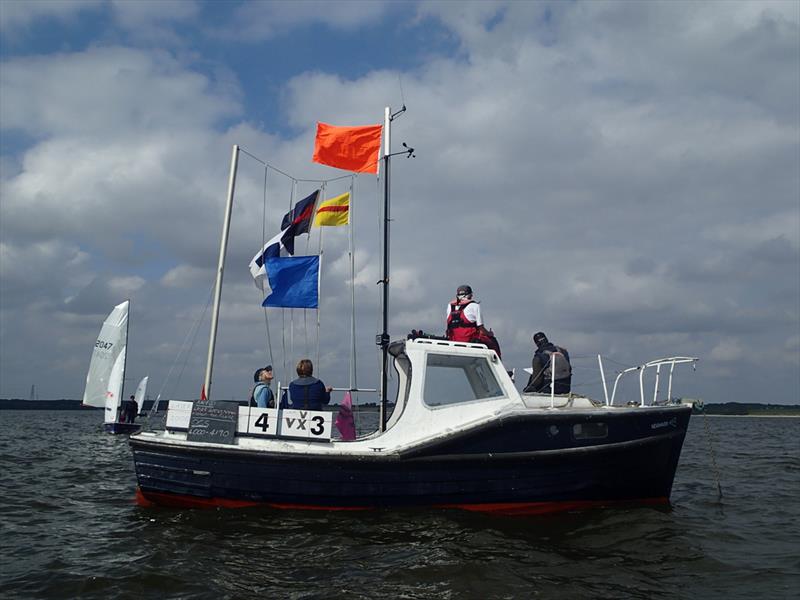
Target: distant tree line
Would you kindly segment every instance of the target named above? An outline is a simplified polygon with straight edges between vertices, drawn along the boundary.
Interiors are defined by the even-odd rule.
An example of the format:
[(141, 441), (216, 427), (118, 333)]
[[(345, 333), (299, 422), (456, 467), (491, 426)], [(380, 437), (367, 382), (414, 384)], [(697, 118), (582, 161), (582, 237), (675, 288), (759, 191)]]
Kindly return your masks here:
[(60, 400), (34, 400), (12, 399), (0, 399), (0, 410), (96, 410), (102, 410), (102, 408), (84, 407), (80, 400), (58, 399)]
[[(0, 410), (104, 410), (101, 408), (84, 406), (80, 400), (63, 399), (55, 400), (36, 400), (14, 399), (0, 399)], [(364, 403), (355, 405), (356, 410), (364, 410), (377, 409), (377, 403)], [(140, 411), (145, 411), (149, 410), (153, 403), (152, 399), (144, 401), (144, 407), (140, 407)], [(159, 411), (166, 410), (167, 403), (162, 401), (159, 407)], [(389, 408), (393, 407), (394, 403), (389, 403)], [(339, 406), (335, 404), (331, 404), (332, 408)]]
[(800, 416), (800, 405), (782, 405), (772, 404), (750, 403), (727, 402), (725, 403), (704, 404), (702, 412), (709, 415), (750, 415), (754, 416), (763, 415), (796, 415)]
[[(776, 415), (793, 415), (800, 416), (800, 405), (787, 405), (752, 403), (725, 402), (727, 403), (707, 403), (701, 406), (695, 406), (695, 412), (711, 415), (739, 415), (743, 416)], [(0, 410), (102, 410), (102, 408), (85, 407), (80, 400), (63, 399), (51, 400), (0, 399)], [(377, 403), (371, 402), (354, 405), (355, 410), (377, 410)], [(143, 411), (149, 410), (153, 401), (146, 401), (144, 407), (139, 408)], [(166, 410), (166, 402), (162, 402), (161, 410)], [(395, 404), (389, 403), (388, 410), (392, 409)], [(332, 403), (331, 408), (338, 406)]]

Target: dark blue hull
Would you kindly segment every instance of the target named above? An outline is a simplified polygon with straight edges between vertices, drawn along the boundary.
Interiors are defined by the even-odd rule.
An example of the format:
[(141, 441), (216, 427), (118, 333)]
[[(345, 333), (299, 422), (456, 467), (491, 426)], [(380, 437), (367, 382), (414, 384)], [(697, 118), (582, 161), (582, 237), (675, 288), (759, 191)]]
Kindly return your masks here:
[(129, 434), (137, 432), (141, 429), (141, 425), (132, 423), (123, 423), (115, 422), (113, 423), (104, 423), (104, 428), (108, 433), (117, 434)]
[[(551, 504), (573, 505), (637, 501), (668, 501), (690, 414), (689, 407), (600, 415), (550, 414), (525, 415), (490, 423), (476, 431), (451, 436), (403, 454), (327, 457), (319, 454), (295, 455), (247, 452), (232, 448), (206, 448), (170, 445), (135, 437), (131, 439), (140, 495), (146, 501), (175, 506), (241, 506), (264, 504), (276, 506), (330, 509), (393, 507), (448, 506), (489, 510)], [(580, 433), (588, 431), (596, 437), (587, 439)]]

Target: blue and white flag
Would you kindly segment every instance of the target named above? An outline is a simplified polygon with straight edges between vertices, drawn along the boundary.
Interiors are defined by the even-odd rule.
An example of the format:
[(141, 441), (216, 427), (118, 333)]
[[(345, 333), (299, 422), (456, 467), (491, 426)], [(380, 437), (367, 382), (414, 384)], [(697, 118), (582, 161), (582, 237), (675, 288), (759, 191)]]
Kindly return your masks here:
[(269, 283), (265, 269), (264, 262), (266, 258), (293, 255), (295, 237), (303, 233), (308, 234), (310, 229), (320, 191), (317, 190), (310, 195), (295, 204), (293, 208), (283, 216), (280, 232), (265, 244), (261, 251), (256, 254), (250, 262), (249, 267), (252, 276), (257, 287), (269, 295)]
[(263, 301), (262, 306), (269, 307), (310, 308), (318, 308), (319, 256), (288, 257), (267, 257), (264, 262), (268, 276), (271, 292)]
[(249, 268), (254, 280), (255, 285), (267, 295), (271, 292), (266, 274), (264, 262), (266, 258), (273, 257), (278, 257), (286, 253), (286, 249), (281, 240), (281, 238), (286, 231), (282, 231), (267, 242), (262, 249), (253, 258), (249, 264)]

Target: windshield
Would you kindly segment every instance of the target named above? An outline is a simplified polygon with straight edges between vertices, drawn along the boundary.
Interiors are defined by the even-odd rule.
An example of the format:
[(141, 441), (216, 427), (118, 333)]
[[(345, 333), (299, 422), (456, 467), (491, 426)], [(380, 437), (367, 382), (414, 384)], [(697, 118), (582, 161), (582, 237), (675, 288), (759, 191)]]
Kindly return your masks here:
[(430, 406), (440, 406), (504, 396), (503, 391), (486, 357), (460, 356), (430, 353), (427, 357), (427, 361), (423, 397), (426, 404)]

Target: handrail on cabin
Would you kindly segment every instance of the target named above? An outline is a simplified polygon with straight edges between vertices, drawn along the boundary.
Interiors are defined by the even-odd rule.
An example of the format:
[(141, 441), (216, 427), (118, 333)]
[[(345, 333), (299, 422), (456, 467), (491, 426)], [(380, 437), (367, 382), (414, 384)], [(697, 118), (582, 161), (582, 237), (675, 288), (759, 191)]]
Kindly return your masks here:
[(604, 391), (605, 398), (607, 406), (613, 406), (619, 381), (625, 374), (639, 370), (640, 406), (645, 406), (644, 383), (643, 379), (645, 370), (654, 367), (656, 368), (656, 374), (652, 401), (651, 406), (656, 404), (659, 386), (661, 366), (670, 365), (667, 399), (672, 398), (672, 379), (675, 365), (690, 363), (695, 368), (699, 358), (695, 357), (679, 356), (667, 357), (653, 360), (637, 366), (625, 369), (617, 374), (612, 391), (611, 397), (609, 398), (601, 355), (598, 354), (598, 361), (600, 368)]

